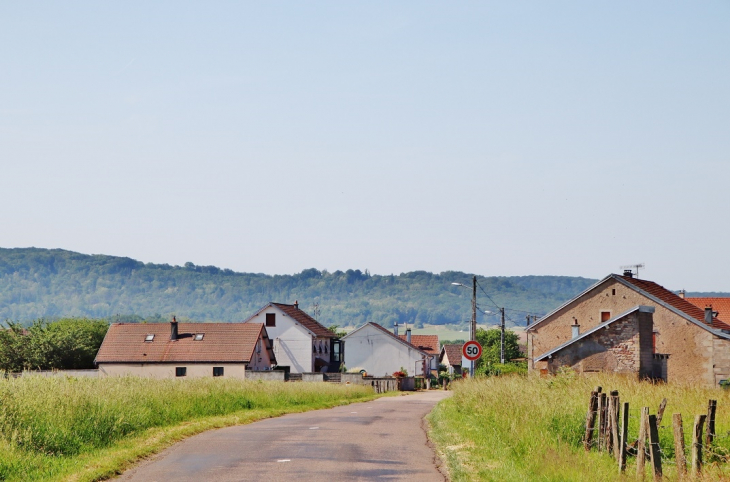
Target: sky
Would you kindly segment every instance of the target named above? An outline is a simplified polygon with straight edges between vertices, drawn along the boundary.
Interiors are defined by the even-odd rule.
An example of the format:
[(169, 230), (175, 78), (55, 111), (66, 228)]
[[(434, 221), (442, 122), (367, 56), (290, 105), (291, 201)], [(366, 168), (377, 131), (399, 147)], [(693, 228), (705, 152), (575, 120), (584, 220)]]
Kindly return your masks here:
[(730, 2), (558, 2), (338, 2), (40, 2), (2, 2), (0, 19), (0, 247), (61, 248), (84, 253), (124, 256), (155, 263), (213, 265), (238, 271), (288, 275), (312, 267), (329, 270), (368, 269), (372, 274), (455, 270), (484, 275), (563, 275), (601, 278), (627, 264), (646, 263), (640, 275), (674, 290), (730, 291), (728, 236), (730, 157)]

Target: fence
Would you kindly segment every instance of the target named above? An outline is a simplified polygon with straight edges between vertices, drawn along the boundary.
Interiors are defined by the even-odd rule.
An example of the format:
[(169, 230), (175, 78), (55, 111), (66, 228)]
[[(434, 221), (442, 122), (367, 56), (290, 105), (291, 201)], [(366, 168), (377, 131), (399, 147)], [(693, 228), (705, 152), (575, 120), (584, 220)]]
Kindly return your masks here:
[(86, 370), (40, 370), (34, 371), (28, 370), (21, 372), (16, 372), (8, 373), (7, 376), (15, 378), (31, 376), (52, 377), (91, 377), (95, 378), (99, 376), (97, 369), (88, 369)]
[[(642, 407), (639, 413), (639, 433), (637, 439), (630, 439), (628, 432), (630, 409), (628, 401), (621, 404), (618, 391), (612, 391), (608, 394), (602, 392), (602, 386), (591, 392), (586, 419), (583, 442), (586, 452), (594, 449), (611, 454), (616, 459), (619, 473), (625, 472), (627, 456), (636, 456), (637, 468), (637, 477), (643, 477), (648, 459), (655, 480), (662, 479), (662, 460), (671, 464), (671, 457), (662, 451), (659, 441), (659, 431), (667, 404), (666, 397), (661, 401), (656, 414), (650, 414), (650, 407)], [(699, 476), (702, 470), (703, 458), (716, 456), (712, 446), (716, 436), (715, 429), (717, 400), (709, 400), (707, 414), (695, 415), (690, 448), (690, 475)], [(674, 445), (674, 459), (679, 479), (688, 476), (683, 422), (681, 413), (673, 413), (672, 422)], [(703, 431), (707, 434), (703, 438)]]

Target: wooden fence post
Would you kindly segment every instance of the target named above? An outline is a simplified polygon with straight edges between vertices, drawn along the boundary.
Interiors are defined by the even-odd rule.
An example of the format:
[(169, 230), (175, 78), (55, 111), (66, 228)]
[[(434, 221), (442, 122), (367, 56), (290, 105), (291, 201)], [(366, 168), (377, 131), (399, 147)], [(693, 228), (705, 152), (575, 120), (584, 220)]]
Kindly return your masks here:
[(674, 413), (673, 418), (674, 444), (675, 450), (675, 457), (677, 468), (678, 478), (681, 479), (685, 478), (687, 474), (686, 463), (685, 448), (682, 417), (680, 413)]
[(628, 430), (629, 416), (629, 403), (626, 401), (623, 405), (622, 417), (621, 432), (620, 444), (619, 459), (619, 473), (621, 474), (625, 471), (626, 465), (627, 443)]
[(611, 417), (611, 444), (613, 449), (613, 453), (615, 460), (619, 461), (620, 459), (621, 446), (619, 436), (618, 411), (619, 413), (618, 397), (613, 398)]
[(717, 405), (717, 400), (709, 400), (708, 406), (708, 410), (706, 422), (706, 431), (705, 447), (709, 449), (712, 444), (714, 440), (715, 432), (715, 417)]
[(661, 457), (659, 443), (658, 430), (656, 422), (656, 415), (649, 415), (648, 419), (649, 431), (649, 439), (650, 455), (652, 466), (654, 480), (657, 481), (662, 479), (662, 474)]
[(702, 436), (703, 426), (706, 419), (706, 415), (697, 415), (694, 422), (693, 439), (691, 448), (692, 458), (692, 475), (697, 475), (701, 472), (702, 460)]
[(586, 417), (586, 429), (584, 439), (584, 446), (586, 451), (590, 451), (592, 442), (594, 429), (595, 425), (596, 414), (598, 403), (598, 399), (599, 391), (593, 391), (590, 398), (588, 411)]
[(606, 397), (605, 393), (599, 393), (598, 400), (597, 415), (598, 419), (597, 428), (597, 439), (596, 444), (599, 451), (603, 451), (604, 440), (605, 412)]
[(637, 477), (642, 478), (643, 479), (645, 472), (646, 445), (648, 421), (649, 411), (649, 407), (643, 407), (641, 410), (640, 424), (639, 429), (639, 437), (637, 447)]

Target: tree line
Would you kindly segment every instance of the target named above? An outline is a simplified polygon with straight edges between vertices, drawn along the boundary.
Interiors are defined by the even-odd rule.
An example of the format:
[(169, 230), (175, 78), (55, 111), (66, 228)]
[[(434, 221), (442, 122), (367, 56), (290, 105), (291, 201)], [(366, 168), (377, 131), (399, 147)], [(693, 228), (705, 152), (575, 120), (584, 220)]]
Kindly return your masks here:
[(50, 322), (42, 319), (36, 320), (26, 328), (18, 323), (8, 322), (0, 326), (0, 372), (17, 372), (25, 370), (80, 369), (94, 369), (94, 359), (107, 331), (109, 324), (103, 320), (69, 318)]
[[(269, 275), (258, 273), (240, 273), (211, 266), (198, 266), (189, 261), (182, 266), (146, 263), (127, 258), (34, 248), (0, 249), (0, 318), (26, 322), (37, 318), (76, 317), (104, 318), (122, 321), (167, 321), (172, 313), (183, 319), (202, 321), (243, 321), (270, 301), (289, 303), (298, 300), (302, 308), (310, 313), (317, 304), (321, 313), (319, 319), (324, 325), (357, 326), (369, 321), (390, 327), (395, 321), (419, 327), (425, 325), (464, 324), (471, 316), (471, 291), (450, 284), (454, 282), (470, 285), (472, 274), (455, 271), (436, 273), (420, 271), (388, 275), (373, 275), (366, 270), (354, 269), (331, 271), (312, 268), (293, 275)], [(525, 312), (540, 314), (550, 311), (589, 286), (595, 280), (557, 276), (480, 277), (479, 283), (489, 297), (478, 291), (478, 302), (484, 311), (495, 311), (492, 302), (518, 311), (508, 311), (508, 325), (525, 323)], [(497, 317), (479, 313), (479, 323), (497, 324)]]

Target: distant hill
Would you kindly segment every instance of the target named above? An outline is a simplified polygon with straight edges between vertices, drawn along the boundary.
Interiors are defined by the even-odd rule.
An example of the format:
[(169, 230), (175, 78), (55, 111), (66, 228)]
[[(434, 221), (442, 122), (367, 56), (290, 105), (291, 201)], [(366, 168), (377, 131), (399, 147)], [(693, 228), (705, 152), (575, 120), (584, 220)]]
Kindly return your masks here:
[[(312, 268), (293, 275), (271, 275), (237, 272), (212, 266), (147, 264), (129, 258), (100, 255), (88, 255), (57, 249), (51, 250), (34, 248), (0, 249), (0, 319), (23, 321), (44, 317), (79, 316), (137, 321), (163, 321), (174, 313), (181, 319), (205, 321), (239, 321), (247, 318), (269, 301), (292, 303), (297, 299), (301, 307), (313, 315), (318, 304), (320, 321), (327, 325), (351, 326), (373, 321), (389, 327), (397, 320), (418, 326), (425, 324), (462, 324), (471, 317), (471, 290), (450, 285), (455, 282), (471, 285), (471, 274), (453, 271), (436, 274), (423, 271), (381, 276), (358, 270), (327, 272)], [(495, 311), (495, 303), (507, 308), (508, 324), (524, 325), (527, 313), (544, 314), (596, 282), (587, 278), (555, 276), (489, 277), (479, 276), (478, 304), (482, 310)]]

